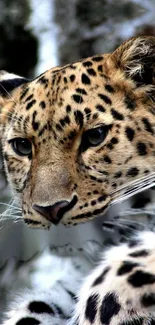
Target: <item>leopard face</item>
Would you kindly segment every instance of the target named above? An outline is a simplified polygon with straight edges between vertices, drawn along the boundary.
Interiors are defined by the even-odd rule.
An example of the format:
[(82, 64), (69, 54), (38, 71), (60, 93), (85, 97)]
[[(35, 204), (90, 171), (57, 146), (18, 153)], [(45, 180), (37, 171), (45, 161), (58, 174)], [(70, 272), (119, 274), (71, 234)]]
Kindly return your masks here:
[(89, 220), (97, 216), (102, 215), (113, 199), (118, 197), (120, 189), (136, 180), (152, 175), (155, 170), (155, 143), (154, 139), (155, 113), (154, 69), (155, 63), (155, 37), (140, 37), (125, 42), (112, 54), (101, 55), (82, 60), (73, 64), (49, 70), (34, 80), (30, 81), (4, 72), (0, 76), (0, 108), (1, 136), (5, 168), (9, 182), (20, 199), (23, 217), (26, 223), (31, 226), (48, 228), (52, 223), (56, 224), (60, 222), (69, 225)]

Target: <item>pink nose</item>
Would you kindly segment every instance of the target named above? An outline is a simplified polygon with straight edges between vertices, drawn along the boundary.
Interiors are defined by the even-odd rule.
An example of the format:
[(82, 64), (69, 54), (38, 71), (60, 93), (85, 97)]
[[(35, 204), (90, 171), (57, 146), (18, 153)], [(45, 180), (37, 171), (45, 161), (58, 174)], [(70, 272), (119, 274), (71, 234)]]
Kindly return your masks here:
[(46, 219), (54, 224), (58, 224), (59, 222), (62, 218), (64, 213), (69, 210), (69, 205), (71, 204), (67, 201), (59, 201), (53, 205), (45, 206), (33, 205), (33, 209), (41, 215), (46, 218)]

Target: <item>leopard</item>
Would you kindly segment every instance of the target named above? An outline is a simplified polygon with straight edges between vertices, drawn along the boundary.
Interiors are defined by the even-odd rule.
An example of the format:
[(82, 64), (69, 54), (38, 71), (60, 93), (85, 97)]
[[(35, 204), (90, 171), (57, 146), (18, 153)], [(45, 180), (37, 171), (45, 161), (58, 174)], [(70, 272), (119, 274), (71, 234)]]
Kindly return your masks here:
[[(110, 206), (140, 191), (154, 186), (155, 162), (155, 36), (142, 36), (127, 40), (112, 53), (102, 54), (80, 60), (74, 63), (50, 69), (35, 79), (31, 80), (3, 71), (0, 74), (0, 131), (3, 159), (7, 177), (14, 196), (21, 208), (23, 220), (29, 227), (49, 229), (52, 225), (62, 224), (70, 226), (85, 222), (104, 215)], [(73, 293), (70, 288), (66, 290), (74, 300), (75, 306), (73, 313), (70, 317), (64, 317), (55, 306), (54, 299), (60, 300), (51, 293), (40, 293), (36, 296), (36, 291), (26, 294), (24, 302), (18, 301), (14, 310), (9, 312), (2, 325), (68, 324), (89, 325), (124, 325), (149, 324), (154, 325), (155, 321), (154, 307), (155, 303), (155, 233), (150, 230), (136, 233), (129, 241), (112, 248), (101, 254), (98, 264), (94, 266), (87, 277), (82, 280), (81, 287), (77, 292)], [(62, 301), (67, 303), (65, 298), (60, 289), (59, 294)], [(72, 300), (66, 307), (67, 312), (74, 304)]]

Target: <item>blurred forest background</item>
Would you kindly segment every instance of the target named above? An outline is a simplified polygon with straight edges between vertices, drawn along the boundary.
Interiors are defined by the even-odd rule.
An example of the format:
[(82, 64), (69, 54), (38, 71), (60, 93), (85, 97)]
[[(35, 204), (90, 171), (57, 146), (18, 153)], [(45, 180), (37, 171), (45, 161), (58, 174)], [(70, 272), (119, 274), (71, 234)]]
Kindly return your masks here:
[[(19, 74), (29, 78), (33, 77), (47, 69), (59, 64), (65, 64), (72, 61), (99, 53), (112, 51), (126, 39), (133, 36), (140, 35), (155, 35), (155, 0), (149, 0), (71, 0), (0, 0), (0, 69)], [(1, 221), (0, 226), (0, 265), (3, 264), (4, 260), (13, 256), (17, 256), (17, 258), (28, 258), (48, 243), (61, 244), (74, 239), (76, 245), (81, 241), (83, 228), (77, 227), (73, 229), (67, 229), (61, 225), (57, 228), (53, 227), (50, 232), (29, 229), (22, 223), (14, 223), (8, 216), (8, 220)], [(10, 198), (10, 194), (4, 174), (2, 163), (1, 163), (0, 186), (1, 202), (6, 203)], [(97, 225), (89, 223), (84, 227), (84, 238), (94, 236), (94, 231), (98, 235)], [(4, 209), (5, 205), (1, 205), (1, 209)]]

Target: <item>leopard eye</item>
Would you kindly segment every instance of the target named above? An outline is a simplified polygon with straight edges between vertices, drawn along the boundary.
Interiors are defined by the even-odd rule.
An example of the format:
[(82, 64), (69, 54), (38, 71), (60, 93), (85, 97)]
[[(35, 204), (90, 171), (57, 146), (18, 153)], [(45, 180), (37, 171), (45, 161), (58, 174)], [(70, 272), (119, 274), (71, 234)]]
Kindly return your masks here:
[(84, 133), (82, 137), (81, 147), (82, 151), (84, 151), (88, 149), (89, 147), (93, 147), (97, 146), (101, 143), (103, 142), (106, 137), (108, 132), (111, 127), (111, 125), (106, 125), (92, 129), (89, 130), (85, 132)]
[(12, 139), (8, 142), (10, 143), (12, 148), (16, 154), (18, 154), (20, 156), (30, 156), (32, 152), (32, 145), (30, 140), (26, 138), (15, 138), (13, 139)]

